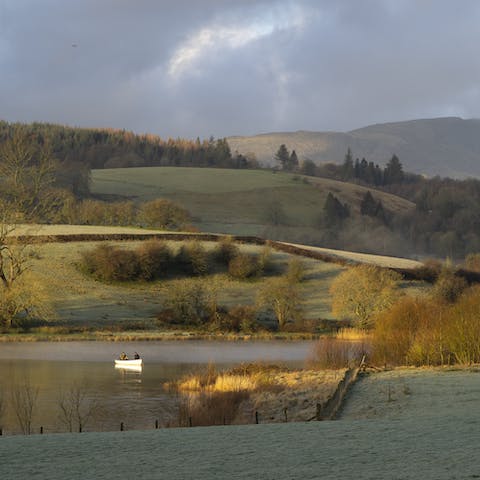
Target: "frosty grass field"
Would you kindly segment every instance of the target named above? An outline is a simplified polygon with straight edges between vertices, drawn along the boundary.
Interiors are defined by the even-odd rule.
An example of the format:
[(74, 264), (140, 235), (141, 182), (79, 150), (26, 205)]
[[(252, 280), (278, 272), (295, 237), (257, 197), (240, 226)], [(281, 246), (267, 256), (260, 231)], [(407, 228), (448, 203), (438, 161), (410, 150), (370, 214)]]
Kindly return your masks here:
[(250, 478), (271, 480), (294, 479), (453, 479), (480, 478), (480, 460), (477, 449), (480, 438), (480, 374), (476, 371), (398, 370), (367, 376), (354, 387), (340, 421), (152, 430), (109, 433), (66, 434), (4, 437), (0, 439), (0, 476), (13, 480), (29, 478), (56, 479), (107, 479), (122, 478), (169, 479), (242, 479)]

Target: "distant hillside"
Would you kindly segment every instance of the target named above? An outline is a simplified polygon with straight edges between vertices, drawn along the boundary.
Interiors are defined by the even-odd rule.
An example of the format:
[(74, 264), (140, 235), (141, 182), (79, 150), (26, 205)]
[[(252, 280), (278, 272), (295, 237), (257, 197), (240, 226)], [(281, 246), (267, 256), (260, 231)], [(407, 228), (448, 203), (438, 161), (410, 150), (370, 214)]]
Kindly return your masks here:
[(159, 197), (166, 198), (175, 202), (191, 212), (193, 225), (204, 232), (255, 235), (271, 239), (316, 245), (329, 246), (340, 244), (322, 224), (326, 199), (330, 192), (351, 209), (351, 223), (361, 223), (362, 232), (355, 230), (348, 239), (341, 243), (341, 248), (369, 252), (395, 255), (403, 253), (397, 243), (385, 240), (385, 231), (374, 233), (375, 223), (360, 214), (360, 203), (369, 189), (389, 213), (402, 215), (414, 211), (415, 204), (397, 196), (358, 185), (327, 179), (303, 176), (281, 172), (275, 173), (263, 170), (249, 170), (161, 167), (146, 168), (102, 169), (92, 171), (92, 192), (104, 198), (110, 197), (146, 201)]
[(427, 119), (373, 125), (345, 133), (335, 132), (311, 132), (303, 131), (284, 133), (271, 133), (248, 137), (231, 137), (227, 139), (232, 150), (243, 154), (254, 153), (261, 162), (272, 162), (274, 155), (280, 144), (285, 144), (289, 150), (295, 150), (300, 159), (308, 158), (318, 163), (323, 162), (341, 163), (349, 146), (352, 150), (354, 157), (364, 158), (384, 166), (394, 153), (399, 157), (406, 171), (433, 176), (437, 175), (461, 178), (472, 176), (480, 177), (480, 120), (475, 119), (465, 120), (454, 117), (445, 118)]

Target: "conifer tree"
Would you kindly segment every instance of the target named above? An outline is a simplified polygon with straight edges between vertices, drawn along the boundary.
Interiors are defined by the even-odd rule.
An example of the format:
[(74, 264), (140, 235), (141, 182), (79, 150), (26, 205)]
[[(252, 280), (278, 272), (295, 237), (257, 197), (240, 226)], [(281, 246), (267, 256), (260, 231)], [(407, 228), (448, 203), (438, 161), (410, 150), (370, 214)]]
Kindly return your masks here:
[(289, 159), (289, 168), (287, 168), (291, 171), (297, 171), (299, 167), (299, 163), (297, 155), (294, 149), (292, 152)]
[(290, 162), (290, 155), (288, 150), (285, 144), (281, 144), (275, 155), (275, 160), (279, 163), (282, 170), (288, 170), (288, 166)]

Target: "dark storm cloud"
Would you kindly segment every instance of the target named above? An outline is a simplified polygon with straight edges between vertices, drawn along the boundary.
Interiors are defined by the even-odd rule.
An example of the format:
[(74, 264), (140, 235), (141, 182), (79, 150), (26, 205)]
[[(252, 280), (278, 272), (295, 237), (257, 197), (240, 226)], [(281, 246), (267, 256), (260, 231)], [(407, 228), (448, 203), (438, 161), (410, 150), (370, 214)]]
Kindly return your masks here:
[(476, 52), (480, 39), (480, 4), (474, 0), (458, 2), (437, 0), (289, 1), (283, 0), (256, 1), (224, 0), (186, 1), (118, 0), (3, 0), (0, 4), (0, 117), (10, 121), (47, 121), (86, 126), (107, 126), (158, 133), (163, 136), (196, 136), (246, 134), (277, 130), (346, 130), (377, 122), (447, 115), (480, 117), (480, 67)]

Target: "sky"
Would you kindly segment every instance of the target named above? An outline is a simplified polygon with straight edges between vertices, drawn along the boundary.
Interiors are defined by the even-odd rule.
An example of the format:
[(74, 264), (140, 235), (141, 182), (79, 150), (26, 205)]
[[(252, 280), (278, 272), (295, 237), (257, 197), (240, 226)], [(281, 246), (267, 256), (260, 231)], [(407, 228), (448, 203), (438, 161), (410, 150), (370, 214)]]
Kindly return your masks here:
[(56, 0), (0, 0), (0, 120), (25, 122), (40, 121), (87, 127), (112, 127), (168, 137), (204, 138), (254, 134), (278, 131), (346, 131), (376, 123), (447, 116), (480, 118), (480, 2), (476, 0)]

